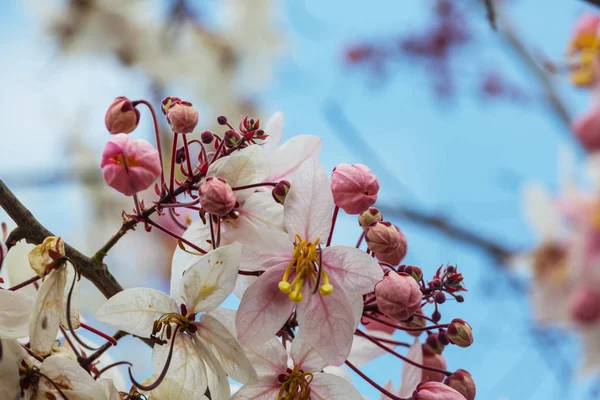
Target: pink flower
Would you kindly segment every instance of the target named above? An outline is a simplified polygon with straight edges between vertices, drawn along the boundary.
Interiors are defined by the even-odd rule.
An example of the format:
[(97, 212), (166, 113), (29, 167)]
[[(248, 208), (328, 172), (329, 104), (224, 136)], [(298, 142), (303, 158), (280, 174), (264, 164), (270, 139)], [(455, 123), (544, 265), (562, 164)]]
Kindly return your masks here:
[(415, 279), (405, 273), (397, 273), (391, 270), (384, 278), (384, 279), (375, 286), (376, 300), (379, 310), (390, 317), (397, 320), (406, 320), (418, 311), (421, 307), (422, 293)]
[(135, 140), (124, 134), (117, 134), (107, 143), (102, 153), (101, 166), (104, 178), (108, 185), (120, 192), (128, 196), (132, 195), (151, 186), (160, 174), (161, 170), (161, 166), (158, 152), (146, 141), (141, 139)]
[(592, 284), (585, 283), (574, 289), (574, 291), (569, 302), (570, 304), (569, 310), (570, 310), (571, 319), (581, 324), (588, 325), (597, 321), (600, 316), (600, 290)]
[(122, 97), (117, 97), (109, 107), (105, 115), (105, 123), (106, 127), (111, 134), (126, 133), (130, 133), (137, 127), (140, 117), (140, 112), (136, 109), (128, 98), (121, 96)]
[(313, 159), (308, 159), (298, 169), (284, 204), (284, 221), (287, 232), (266, 228), (245, 238), (244, 245), (248, 252), (254, 252), (255, 269), (266, 271), (245, 291), (236, 315), (236, 327), (240, 343), (250, 347), (259, 345), (270, 339), (285, 324), (295, 307), (299, 330), (298, 335), (303, 338), (331, 365), (340, 365), (349, 354), (357, 321), (354, 316), (350, 296), (362, 295), (371, 292), (376, 283), (384, 276), (377, 262), (362, 250), (346, 246), (321, 246), (327, 241), (331, 228), (331, 215), (333, 208), (333, 200), (327, 176), (322, 167)]
[(596, 36), (600, 27), (600, 16), (594, 13), (583, 13), (578, 19), (574, 27), (573, 32), (573, 38), (577, 37), (581, 35), (585, 35)]
[(376, 176), (366, 166), (359, 164), (350, 165), (346, 164), (339, 164), (333, 171), (331, 181), (331, 189), (335, 204), (344, 210), (347, 214), (359, 214), (365, 211), (376, 202), (379, 189), (379, 183)]
[(594, 108), (575, 118), (572, 124), (572, 129), (575, 135), (581, 144), (588, 152), (592, 152), (600, 150), (600, 109)]
[(417, 388), (413, 394), (413, 400), (466, 400), (464, 396), (452, 388), (439, 382), (427, 381), (419, 384)]
[(209, 177), (202, 185), (199, 190), (200, 201), (204, 210), (211, 214), (221, 216), (225, 216), (234, 208), (236, 201), (236, 197), (231, 187), (224, 180), (219, 178)]

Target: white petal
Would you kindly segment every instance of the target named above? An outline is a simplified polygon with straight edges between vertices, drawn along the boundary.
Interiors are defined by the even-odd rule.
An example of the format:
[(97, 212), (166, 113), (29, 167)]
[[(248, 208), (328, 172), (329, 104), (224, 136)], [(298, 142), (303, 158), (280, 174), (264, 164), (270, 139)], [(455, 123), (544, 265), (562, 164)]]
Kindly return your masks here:
[(233, 292), (235, 296), (237, 296), (240, 300), (243, 296), (243, 295), (248, 288), (257, 280), (257, 276), (239, 275), (237, 279), (235, 287)]
[(283, 134), (284, 120), (284, 116), (282, 112), (278, 111), (272, 115), (266, 124), (264, 130), (268, 137), (262, 147), (264, 151), (269, 152), (274, 151), (277, 147), (280, 141)]
[(322, 243), (327, 241), (331, 226), (331, 216), (334, 204), (328, 177), (322, 166), (316, 161), (308, 158), (298, 169), (284, 204), (284, 219), (286, 228), (293, 242), (294, 234), (299, 234), (304, 239), (312, 242), (319, 238)]
[[(105, 393), (104, 388), (100, 385), (75, 361), (67, 357), (59, 356), (50, 356), (44, 360), (41, 366), (40, 371), (54, 382), (58, 386), (68, 399), (79, 400), (91, 400), (102, 399)], [(40, 394), (49, 393), (59, 396), (53, 385), (45, 379), (43, 377), (40, 381), (39, 390)], [(45, 398), (42, 394), (41, 398)]]
[(277, 400), (278, 393), (281, 387), (267, 384), (261, 385), (245, 385), (232, 396), (230, 400)]
[(306, 372), (320, 372), (327, 364), (315, 350), (301, 337), (296, 337), (293, 341), (291, 347), (291, 357), (294, 363), (294, 365)]
[(212, 396), (215, 400), (222, 399), (228, 399), (230, 395), (230, 386), (226, 374), (221, 365), (210, 349), (207, 348), (200, 340), (193, 338), (194, 347), (197, 353), (202, 359), (206, 363), (207, 369), (208, 387)]
[(536, 233), (543, 240), (549, 240), (556, 239), (560, 233), (560, 216), (552, 198), (547, 192), (544, 187), (536, 183), (529, 183), (523, 189), (523, 203), (525, 217), (528, 223)]
[(4, 396), (8, 399), (18, 399), (20, 395), (19, 381), (18, 360), (16, 354), (11, 348), (15, 346), (20, 346), (15, 340), (0, 340), (0, 387)]
[[(422, 380), (422, 369), (418, 368), (404, 361), (401, 378), (401, 385), (398, 391), (398, 397), (410, 397), (418, 385)], [(423, 350), (418, 338), (415, 339), (406, 355), (407, 358), (419, 364), (423, 364)]]
[[(207, 177), (217, 177), (223, 179), (233, 188), (261, 182), (269, 175), (270, 169), (270, 163), (267, 156), (258, 145), (251, 145), (244, 149), (234, 152), (228, 156), (215, 161), (209, 168), (207, 173)], [(244, 190), (235, 191), (236, 198), (238, 202), (242, 202), (257, 190), (253, 188)]]
[[(394, 386), (391, 380), (389, 380), (385, 383), (384, 388), (384, 389), (388, 390), (390, 393), (394, 394), (395, 391)], [(382, 393), (381, 392), (380, 399), (381, 400), (389, 400), (392, 399), (388, 396)]]
[(250, 362), (247, 358), (242, 347), (228, 329), (216, 319), (209, 315), (205, 314), (201, 316), (198, 325), (198, 334), (205, 342), (229, 376), (238, 382), (247, 383), (256, 379), (256, 373)]
[[(187, 251), (185, 251), (178, 247), (176, 248), (172, 259), (171, 276), (170, 293), (172, 294), (177, 291), (184, 272), (187, 267), (194, 264), (203, 255), (192, 254), (196, 252), (188, 246), (183, 245)], [(195, 220), (183, 234), (183, 238), (203, 249), (211, 249), (206, 241), (208, 238), (210, 241), (210, 230), (208, 225), (203, 223), (202, 220)]]
[(237, 229), (244, 229), (248, 224), (258, 228), (262, 228), (266, 227), (271, 229), (284, 230), (283, 210), (283, 206), (274, 200), (270, 191), (268, 192), (256, 192), (246, 199), (242, 205), (238, 208), (239, 216), (236, 220)]
[(0, 338), (5, 339), (14, 339), (29, 336), (29, 318), (34, 305), (34, 299), (23, 295), (19, 292), (7, 290), (0, 290), (0, 304), (3, 304), (0, 308)]
[(310, 385), (311, 391), (311, 399), (320, 400), (363, 400), (362, 395), (348, 382), (342, 378), (331, 374), (323, 373), (314, 373), (312, 381)]
[[(387, 351), (378, 346), (366, 338), (356, 335), (354, 339), (348, 360), (357, 367), (363, 366), (369, 362), (387, 353)], [(372, 337), (387, 340), (395, 340), (393, 336), (385, 332), (377, 331), (378, 332), (368, 331), (367, 334)], [(390, 348), (394, 348), (396, 346), (383, 342), (384, 345)]]
[(296, 172), (302, 163), (308, 159), (318, 159), (321, 147), (321, 138), (311, 135), (296, 135), (278, 148), (271, 157), (271, 172), (266, 181), (273, 182), (278, 182), (282, 180), (292, 180)]
[(61, 313), (61, 325), (66, 328), (69, 327), (67, 319), (67, 306), (69, 293), (74, 279), (74, 284), (71, 297), (70, 312), (70, 316), (72, 328), (76, 329), (80, 327), (79, 305), (80, 299), (80, 289), (79, 280), (75, 278), (75, 269), (69, 264), (65, 267), (67, 271), (66, 283), (63, 296), (63, 308), (64, 312)]
[[(8, 281), (13, 286), (26, 281), (31, 278), (37, 275), (31, 268), (27, 258), (28, 254), (35, 246), (24, 241), (20, 241), (14, 246), (10, 250), (4, 260), (2, 271), (6, 270)], [(37, 291), (34, 285), (29, 285), (19, 290), (20, 293), (26, 296), (34, 298), (37, 296)]]
[(45, 278), (40, 287), (34, 309), (30, 317), (29, 334), (31, 342), (31, 349), (38, 355), (49, 355), (57, 334), (62, 315), (65, 311), (63, 307), (63, 298), (67, 273), (66, 268), (62, 267), (53, 271)]
[(323, 254), (322, 261), (327, 273), (333, 275), (340, 285), (341, 284), (347, 293), (367, 294), (373, 291), (376, 284), (383, 279), (383, 271), (376, 260), (362, 250), (347, 246), (332, 246), (327, 248), (323, 249)]
[[(182, 381), (165, 378), (157, 388), (150, 392), (150, 396), (148, 398), (152, 400), (185, 400), (189, 399), (208, 400), (208, 399), (204, 394), (200, 394), (194, 388), (190, 389), (184, 389), (185, 382)], [(155, 375), (143, 384), (148, 384), (155, 381), (159, 375)]]
[(326, 366), (323, 370), (323, 372), (330, 374), (335, 375), (342, 378), (351, 384), (352, 384), (352, 379), (347, 369), (342, 367)]
[(277, 337), (274, 337), (263, 344), (258, 346), (245, 348), (247, 356), (254, 368), (259, 378), (275, 377), (279, 374), (285, 372), (288, 366), (288, 355), (282, 344)]
[[(178, 400), (182, 400), (190, 398), (197, 398), (203, 396), (208, 386), (205, 367), (204, 363), (200, 355), (196, 351), (192, 338), (188, 335), (182, 334), (178, 332), (176, 336), (170, 365), (166, 377), (172, 383), (168, 389), (160, 392), (169, 392), (169, 399)], [(167, 359), (171, 343), (170, 342), (161, 346), (157, 345), (153, 346), (152, 360), (156, 375), (160, 374), (164, 366)]]
[(118, 390), (115, 384), (111, 379), (103, 378), (97, 381), (99, 385), (103, 387), (105, 397), (102, 399), (109, 400), (120, 400), (121, 398)]
[(173, 297), (185, 303), (189, 313), (196, 313), (213, 309), (219, 306), (233, 290), (237, 277), (242, 247), (238, 242), (226, 246), (222, 246), (195, 260), (193, 264), (187, 266), (179, 287), (179, 290), (173, 293)]
[(166, 313), (179, 313), (176, 301), (169, 296), (157, 290), (146, 288), (131, 288), (118, 293), (107, 301), (96, 313), (96, 317), (99, 321), (130, 333), (137, 336), (149, 338), (152, 332), (153, 323)]

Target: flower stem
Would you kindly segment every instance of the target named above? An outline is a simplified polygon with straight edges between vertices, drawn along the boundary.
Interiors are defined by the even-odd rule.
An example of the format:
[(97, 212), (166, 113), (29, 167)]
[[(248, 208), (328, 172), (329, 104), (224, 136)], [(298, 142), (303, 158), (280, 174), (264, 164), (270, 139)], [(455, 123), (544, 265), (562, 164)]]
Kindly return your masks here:
[(329, 247), (331, 243), (332, 237), (336, 222), (339, 211), (339, 208), (336, 204), (333, 214), (332, 219), (331, 228), (329, 236), (327, 240), (326, 247)]
[(173, 232), (168, 229), (161, 226), (149, 218), (146, 218), (145, 221), (152, 226), (153, 226), (165, 233), (179, 240), (183, 243), (189, 246), (193, 249), (202, 254), (206, 254), (208, 252), (195, 245), (186, 239), (185, 239), (179, 235)]
[(393, 400), (410, 400), (413, 398), (401, 398), (393, 394), (378, 384), (361, 371), (358, 368), (348, 361), (345, 361), (345, 364), (362, 378), (367, 382), (374, 387), (383, 394)]
[(35, 276), (27, 280), (8, 289), (8, 290), (13, 291), (20, 289), (41, 279), (38, 275)]
[(161, 164), (161, 189), (164, 196), (164, 187), (165, 183), (163, 163), (163, 158), (162, 154), (160, 136), (158, 124), (155, 111), (152, 105), (147, 101), (142, 99), (132, 102), (134, 106), (138, 104), (143, 104), (148, 107), (152, 115), (153, 123), (159, 156)]

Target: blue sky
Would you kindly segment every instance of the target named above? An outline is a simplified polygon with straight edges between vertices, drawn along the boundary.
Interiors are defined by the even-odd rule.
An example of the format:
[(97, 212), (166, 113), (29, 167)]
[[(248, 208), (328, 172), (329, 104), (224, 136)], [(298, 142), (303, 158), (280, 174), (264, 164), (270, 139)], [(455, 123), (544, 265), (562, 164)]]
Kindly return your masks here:
[[(489, 63), (527, 90), (538, 91), (535, 81), (505, 50), (490, 30), (476, 1), (460, 1), (462, 7), (472, 7), (482, 18), (475, 19), (476, 46), (466, 50), (464, 62), (459, 62), (461, 89), (451, 103), (436, 100), (425, 75), (416, 64), (405, 63), (378, 86), (362, 72), (344, 68), (342, 49), (355, 40), (380, 38), (420, 28), (427, 19), (427, 2), (304, 1), (283, 3), (279, 17), (289, 48), (277, 65), (273, 79), (257, 96), (265, 116), (282, 109), (286, 120), (285, 137), (309, 132), (323, 137), (322, 161), (328, 171), (340, 162), (370, 164), (360, 149), (352, 153), (323, 117), (327, 102), (333, 98), (378, 154), (378, 158), (404, 186), (398, 186), (393, 179), (382, 178), (382, 203), (404, 204), (445, 213), (455, 221), (521, 249), (533, 244), (533, 237), (519, 214), (519, 185), (532, 178), (556, 188), (556, 159), (558, 147), (572, 144), (567, 132), (547, 111), (545, 105), (535, 99), (523, 106), (501, 101), (486, 102), (472, 95), (477, 67)], [(22, 4), (13, 0), (0, 6), (0, 52), (4, 61), (0, 67), (0, 87), (5, 90), (0, 102), (0, 116), (4, 122), (0, 152), (0, 177), (21, 173), (34, 174), (41, 169), (63, 167), (65, 133), (75, 123), (83, 123), (84, 140), (100, 149), (105, 139), (101, 117), (114, 96), (147, 97), (147, 81), (135, 71), (124, 71), (114, 61), (91, 57), (63, 61), (47, 39), (41, 38), (35, 21)], [(529, 305), (523, 296), (505, 287), (503, 275), (484, 255), (422, 228), (398, 220), (410, 243), (407, 263), (419, 265), (430, 275), (443, 262), (457, 263), (464, 272), (469, 290), (465, 303), (442, 308), (444, 320), (459, 316), (469, 321), (475, 330), (476, 344), (468, 349), (448, 348), (445, 354), (450, 369), (464, 368), (474, 373), (480, 399), (557, 399), (566, 397), (555, 369), (565, 358), (573, 368), (581, 357), (576, 342), (570, 339), (560, 347), (564, 355), (558, 356), (556, 346), (544, 349), (531, 331)], [(561, 58), (574, 20), (586, 7), (583, 3), (551, 1), (511, 0), (506, 10), (527, 42), (553, 59)], [(76, 187), (64, 186), (40, 189), (21, 187), (16, 191), (49, 228), (76, 236), (85, 226), (78, 222), (85, 212), (80, 204), (81, 194)], [(382, 384), (390, 378), (398, 384), (402, 363), (389, 356), (369, 365), (365, 370)], [(586, 109), (588, 96), (569, 87), (567, 80), (556, 81), (573, 113)], [(354, 218), (343, 217), (333, 240), (339, 243), (354, 243), (359, 233)], [(589, 380), (571, 386), (566, 398), (584, 399), (589, 393)], [(355, 382), (364, 394), (376, 399), (376, 392), (355, 377)], [(374, 170), (384, 178), (383, 170)]]

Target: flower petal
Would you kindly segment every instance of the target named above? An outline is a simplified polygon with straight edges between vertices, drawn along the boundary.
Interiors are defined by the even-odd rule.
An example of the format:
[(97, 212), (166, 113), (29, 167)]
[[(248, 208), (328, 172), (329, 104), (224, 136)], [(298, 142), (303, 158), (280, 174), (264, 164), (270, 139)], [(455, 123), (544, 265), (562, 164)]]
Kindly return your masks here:
[[(356, 335), (354, 338), (351, 351), (348, 360), (357, 367), (363, 366), (374, 359), (387, 354), (387, 351), (383, 349), (364, 337)], [(368, 335), (374, 338), (378, 338), (386, 340), (395, 340), (392, 335), (381, 331), (368, 331)], [(396, 347), (387, 343), (383, 342), (384, 345), (391, 348)]]
[[(183, 245), (187, 251), (182, 250), (179, 246), (176, 248), (172, 259), (171, 274), (170, 293), (173, 294), (178, 290), (184, 272), (188, 266), (193, 265), (202, 255), (197, 253), (188, 246)], [(183, 238), (203, 249), (208, 249), (210, 248), (206, 240), (210, 240), (210, 227), (200, 219), (193, 222), (183, 234)]]
[(282, 180), (292, 180), (296, 172), (301, 164), (308, 159), (318, 159), (321, 147), (321, 138), (313, 135), (298, 135), (293, 137), (277, 148), (271, 157), (271, 172), (266, 181), (273, 182), (278, 182)]
[(286, 227), (292, 241), (297, 233), (304, 239), (312, 242), (319, 238), (322, 242), (326, 241), (331, 229), (331, 215), (334, 205), (328, 177), (322, 166), (315, 159), (307, 159), (298, 169), (284, 204), (284, 219)]
[[(244, 149), (234, 152), (228, 156), (215, 161), (209, 168), (207, 173), (207, 177), (213, 176), (223, 179), (233, 188), (261, 182), (269, 175), (270, 169), (270, 163), (266, 155), (259, 145), (251, 145)], [(253, 188), (249, 189), (235, 191), (236, 199), (240, 203), (249, 197), (256, 189)]]
[(334, 375), (325, 373), (313, 373), (313, 379), (310, 385), (311, 391), (311, 399), (320, 400), (363, 400), (362, 395), (357, 390), (357, 389), (344, 379)]
[[(391, 380), (389, 380), (385, 383), (384, 388), (384, 389), (388, 390), (390, 393), (394, 394), (395, 391), (394, 386)], [(392, 399), (388, 396), (382, 393), (381, 392), (380, 399), (381, 400), (390, 400)]]
[(176, 301), (169, 296), (157, 290), (146, 288), (131, 288), (118, 293), (109, 299), (96, 313), (96, 317), (99, 321), (137, 336), (149, 338), (152, 332), (153, 323), (166, 313), (179, 313)]
[(306, 340), (321, 356), (328, 364), (336, 366), (341, 365), (347, 358), (351, 349), (354, 332), (355, 319), (352, 310), (352, 306), (344, 290), (331, 276), (329, 281), (334, 287), (333, 293), (325, 296), (309, 293), (310, 289), (305, 286), (304, 300), (300, 304), (297, 309), (299, 328), (298, 335)]
[[(422, 381), (423, 377), (422, 369), (414, 366), (404, 361), (401, 378), (401, 384), (398, 390), (398, 397), (411, 397), (418, 384)], [(417, 363), (422, 364), (423, 362), (423, 350), (418, 338), (415, 339), (406, 355), (407, 358)]]
[(301, 337), (298, 337), (293, 340), (291, 347), (291, 357), (294, 363), (294, 365), (306, 372), (317, 372), (322, 370), (327, 364), (315, 350)]
[(283, 206), (275, 201), (270, 192), (256, 192), (246, 199), (242, 205), (237, 209), (239, 216), (236, 220), (237, 229), (244, 229), (248, 224), (260, 228), (269, 228), (283, 231), (285, 229), (283, 217)]
[[(61, 390), (68, 399), (79, 400), (94, 400), (103, 398), (104, 394), (104, 388), (93, 379), (89, 373), (79, 366), (77, 362), (68, 357), (60, 356), (50, 356), (44, 360), (39, 371), (53, 381)], [(41, 378), (38, 392), (40, 398), (52, 398), (51, 393), (56, 397), (60, 396), (53, 385), (45, 379)]]
[(243, 244), (243, 259), (241, 262), (240, 269), (248, 271), (265, 270), (281, 264), (289, 264), (293, 254), (294, 247), (287, 234), (280, 230), (264, 228), (259, 228), (247, 226), (243, 229), (237, 229), (230, 233), (229, 240), (236, 240)]
[(219, 306), (233, 290), (237, 277), (242, 247), (238, 242), (229, 245), (220, 247), (195, 260), (193, 264), (185, 268), (185, 272), (179, 286), (178, 290), (172, 294), (175, 299), (180, 300), (186, 304), (189, 313), (196, 313), (213, 309)]
[(256, 385), (245, 385), (232, 396), (230, 400), (277, 400), (278, 393), (281, 387), (272, 385), (265, 384), (265, 385), (258, 384)]
[(284, 121), (284, 117), (283, 112), (279, 111), (274, 113), (267, 122), (264, 130), (268, 137), (262, 147), (264, 151), (269, 152), (274, 151), (277, 147), (280, 141), (283, 134)]
[(197, 353), (205, 363), (208, 368), (207, 369), (208, 387), (212, 398), (217, 399), (229, 399), (230, 395), (230, 386), (226, 374), (221, 365), (211, 350), (206, 347), (202, 342), (194, 337), (192, 337), (195, 349)]
[(0, 353), (3, 357), (0, 357), (0, 387), (4, 396), (8, 399), (16, 399), (20, 398), (19, 376), (18, 363), (19, 361), (15, 353), (12, 348), (20, 345), (14, 340), (0, 340)]
[(346, 293), (350, 293), (365, 294), (373, 291), (376, 284), (383, 279), (383, 272), (377, 261), (369, 255), (363, 251), (349, 246), (333, 246), (323, 249), (322, 261), (327, 273), (334, 276), (338, 283), (342, 285)]
[(225, 326), (212, 316), (205, 314), (201, 316), (198, 325), (198, 335), (202, 338), (213, 353), (225, 371), (230, 377), (239, 382), (246, 383), (256, 380), (256, 372), (245, 354), (243, 349), (236, 339)]
[(28, 336), (29, 332), (29, 318), (34, 305), (34, 299), (23, 295), (18, 292), (7, 290), (0, 290), (0, 303), (2, 306), (0, 309), (0, 338), (5, 339), (15, 339)]
[[(169, 399), (178, 400), (182, 400), (190, 398), (197, 398), (203, 396), (208, 385), (205, 366), (201, 356), (196, 351), (195, 345), (191, 337), (178, 332), (176, 336), (170, 365), (165, 378), (172, 383), (168, 389)], [(152, 360), (156, 375), (162, 371), (169, 353), (170, 346), (170, 342), (161, 346), (156, 345), (153, 347)], [(161, 394), (165, 391), (161, 389)], [(163, 382), (159, 387), (163, 386)]]
[(552, 198), (545, 188), (541, 185), (536, 183), (529, 183), (523, 189), (523, 208), (526, 220), (531, 227), (542, 240), (550, 240), (557, 239), (560, 234), (560, 217), (556, 206)]
[(66, 328), (69, 327), (67, 319), (67, 306), (69, 293), (74, 279), (74, 284), (71, 299), (70, 309), (69, 311), (72, 328), (76, 329), (80, 327), (79, 303), (80, 295), (80, 290), (79, 279), (76, 279), (75, 268), (70, 265), (66, 265), (67, 270), (66, 283), (63, 295), (63, 308), (64, 312), (61, 313), (61, 325)]
[(42, 356), (50, 354), (53, 345), (58, 331), (61, 318), (61, 314), (65, 312), (62, 301), (66, 282), (67, 272), (65, 267), (54, 270), (46, 277), (40, 286), (34, 309), (30, 317), (29, 332), (31, 347), (35, 354)]
[(275, 335), (288, 319), (294, 307), (294, 303), (289, 299), (287, 294), (281, 292), (278, 287), (286, 267), (282, 266), (269, 269), (264, 273), (247, 289), (242, 298), (236, 314), (236, 328), (238, 335), (238, 340), (247, 347), (257, 346), (264, 343)]

